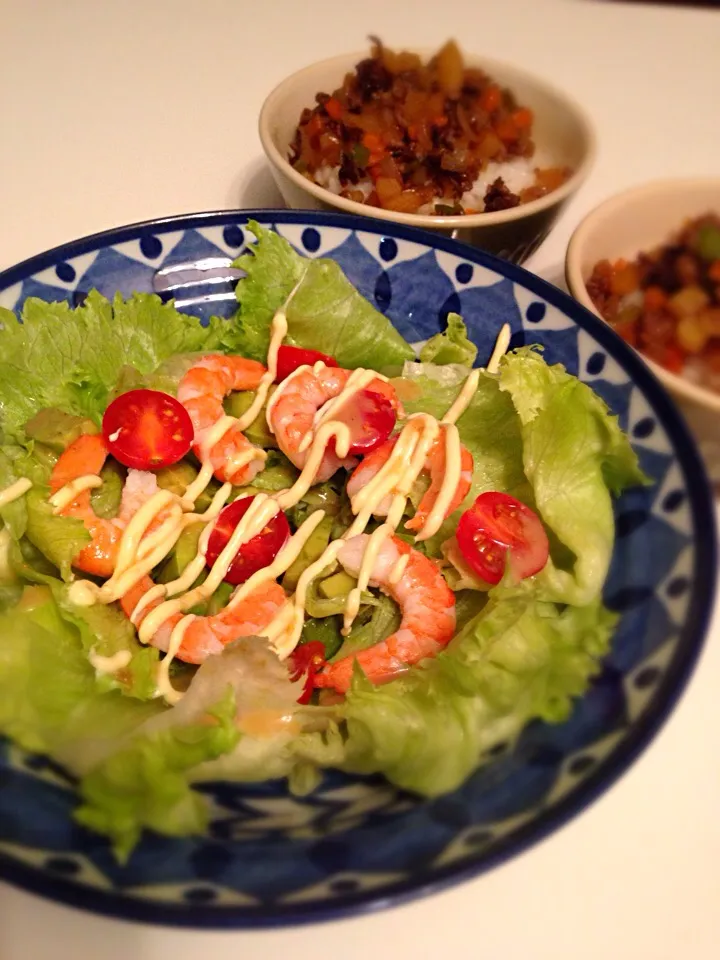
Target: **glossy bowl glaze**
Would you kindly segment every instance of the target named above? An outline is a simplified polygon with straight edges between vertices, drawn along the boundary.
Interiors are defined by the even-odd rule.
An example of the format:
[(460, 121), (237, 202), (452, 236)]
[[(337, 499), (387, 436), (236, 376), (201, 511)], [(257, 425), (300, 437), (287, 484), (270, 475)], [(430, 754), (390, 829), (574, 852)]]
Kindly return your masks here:
[(334, 258), (366, 297), (386, 313), (409, 342), (422, 341), (443, 327), (448, 310), (464, 314), (481, 359), (489, 354), (501, 323), (511, 323), (514, 344), (540, 343), (549, 362), (562, 362), (607, 401), (630, 436), (653, 486), (627, 491), (616, 503), (617, 540), (604, 598), (620, 618), (612, 649), (599, 676), (563, 725), (531, 724), (513, 747), (497, 753), (456, 792), (427, 802), (381, 780), (328, 773), (315, 793), (302, 798), (290, 796), (283, 782), (202, 785), (213, 807), (209, 834), (180, 840), (147, 833), (126, 866), (117, 866), (104, 839), (73, 824), (73, 786), (57, 767), (0, 739), (0, 878), (54, 899), (123, 918), (178, 925), (244, 927), (309, 922), (390, 906), (470, 878), (525, 850), (583, 810), (628, 768), (669, 715), (692, 670), (706, 632), (716, 577), (713, 505), (697, 452), (672, 402), (641, 360), (603, 323), (560, 291), (521, 269), (439, 236), (359, 218), (313, 213), (235, 211), (173, 218), (117, 229), (56, 248), (0, 274), (0, 303), (17, 311), (28, 296), (79, 303), (93, 286), (105, 294), (155, 291), (193, 314), (230, 316), (236, 305), (232, 261), (248, 243), (248, 218), (271, 224), (306, 256)]
[[(575, 171), (565, 184), (543, 198), (510, 210), (464, 216), (436, 216), (398, 213), (344, 199), (308, 179), (292, 167), (288, 160), (289, 149), (303, 108), (314, 106), (317, 92), (331, 92), (340, 86), (346, 73), (368, 55), (366, 51), (342, 55), (315, 63), (290, 75), (271, 92), (263, 104), (259, 121), (259, 135), (277, 185), (287, 204), (294, 209), (334, 210), (430, 230), (467, 243), (516, 263), (522, 263), (547, 236), (565, 205), (578, 190), (591, 169), (595, 153), (595, 137), (591, 122), (582, 108), (562, 92), (519, 67), (484, 57), (465, 55), (466, 66), (481, 68), (517, 95), (519, 101), (533, 110), (535, 117), (533, 137), (539, 149), (549, 154), (557, 164), (567, 164)], [(426, 59), (436, 50), (423, 49), (416, 51)]]
[[(586, 284), (596, 263), (603, 259), (633, 258), (641, 251), (650, 249), (666, 242), (682, 225), (685, 220), (710, 212), (720, 213), (720, 178), (689, 178), (667, 180), (637, 186), (606, 200), (587, 215), (571, 237), (566, 256), (566, 278), (569, 290), (578, 301), (600, 317), (587, 291)], [(695, 435), (712, 481), (720, 486), (720, 394), (697, 385), (644, 357), (647, 364), (677, 402)]]

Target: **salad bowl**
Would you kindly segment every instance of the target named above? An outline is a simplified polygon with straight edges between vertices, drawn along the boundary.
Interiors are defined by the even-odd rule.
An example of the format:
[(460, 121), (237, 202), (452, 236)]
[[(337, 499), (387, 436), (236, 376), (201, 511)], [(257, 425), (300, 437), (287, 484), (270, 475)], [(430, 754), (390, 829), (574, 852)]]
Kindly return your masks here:
[(0, 274), (0, 305), (19, 313), (28, 296), (80, 305), (92, 288), (105, 295), (153, 292), (203, 321), (232, 315), (237, 305), (234, 291), (240, 272), (230, 265), (250, 242), (249, 219), (271, 227), (306, 257), (334, 259), (357, 288), (413, 344), (439, 333), (449, 312), (462, 314), (483, 363), (503, 323), (511, 325), (511, 348), (538, 343), (549, 363), (561, 363), (607, 403), (628, 435), (650, 484), (630, 488), (615, 501), (616, 541), (603, 601), (619, 617), (610, 651), (588, 689), (562, 724), (531, 723), (511, 745), (497, 745), (487, 760), (459, 789), (424, 800), (377, 777), (330, 772), (307, 796), (290, 795), (284, 781), (249, 783), (207, 782), (200, 788), (212, 807), (206, 835), (178, 838), (147, 832), (126, 864), (115, 860), (107, 842), (72, 820), (76, 800), (71, 779), (52, 761), (0, 739), (0, 878), (55, 900), (125, 919), (200, 927), (251, 927), (312, 922), (396, 904), (480, 874), (546, 837), (600, 796), (633, 762), (669, 716), (695, 665), (712, 609), (716, 565), (713, 503), (697, 451), (671, 400), (640, 359), (599, 319), (551, 286), (518, 267), (447, 239), (395, 224), (333, 214), (266, 210), (221, 212), (170, 218), (116, 229), (55, 248)]

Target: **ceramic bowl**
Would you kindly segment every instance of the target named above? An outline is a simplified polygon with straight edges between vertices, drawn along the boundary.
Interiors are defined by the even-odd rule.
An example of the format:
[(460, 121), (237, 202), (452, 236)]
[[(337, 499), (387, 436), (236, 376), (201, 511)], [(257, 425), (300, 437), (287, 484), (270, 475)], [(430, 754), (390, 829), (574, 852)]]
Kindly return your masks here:
[(670, 399), (639, 358), (601, 321), (560, 291), (519, 268), (442, 237), (361, 218), (314, 213), (236, 211), (172, 218), (113, 230), (51, 250), (0, 274), (0, 304), (18, 311), (28, 296), (79, 303), (93, 286), (105, 294), (155, 291), (197, 316), (231, 315), (236, 305), (233, 289), (239, 273), (229, 266), (247, 243), (249, 217), (268, 223), (306, 255), (334, 258), (367, 298), (386, 313), (409, 342), (424, 340), (442, 328), (448, 310), (463, 313), (482, 358), (488, 356), (501, 323), (511, 323), (514, 344), (542, 343), (549, 363), (561, 362), (607, 400), (626, 430), (653, 485), (627, 491), (616, 503), (617, 542), (603, 597), (620, 618), (611, 651), (599, 676), (563, 725), (531, 724), (514, 746), (499, 751), (456, 792), (427, 802), (379, 780), (328, 773), (314, 793), (304, 798), (290, 796), (283, 782), (252, 784), (213, 783), (202, 786), (213, 806), (208, 835), (178, 840), (147, 833), (126, 866), (116, 864), (104, 839), (73, 824), (73, 786), (54, 764), (0, 740), (0, 878), (63, 902), (130, 919), (179, 925), (242, 927), (307, 922), (393, 905), (472, 877), (520, 853), (582, 811), (628, 768), (671, 712), (695, 662), (706, 631), (716, 577), (713, 504), (696, 449)]
[[(259, 121), (260, 138), (278, 188), (289, 207), (299, 209), (334, 210), (430, 230), (468, 243), (516, 263), (522, 263), (547, 236), (567, 202), (575, 194), (590, 171), (595, 153), (595, 137), (591, 123), (583, 109), (570, 98), (544, 81), (515, 66), (483, 57), (465, 55), (467, 66), (480, 67), (516, 94), (520, 102), (532, 109), (535, 115), (534, 138), (538, 148), (575, 171), (559, 189), (536, 201), (504, 211), (463, 216), (436, 216), (396, 213), (342, 198), (309, 180), (292, 167), (288, 161), (289, 148), (303, 108), (314, 106), (317, 92), (331, 92), (340, 86), (346, 73), (368, 55), (366, 51), (342, 55), (315, 63), (287, 77), (272, 91), (263, 104)], [(426, 59), (436, 50), (417, 50)]]
[[(712, 211), (720, 214), (720, 178), (668, 180), (637, 186), (607, 200), (593, 210), (579, 225), (571, 238), (566, 255), (566, 278), (569, 290), (581, 304), (600, 316), (588, 294), (585, 284), (597, 262), (603, 259), (634, 258), (640, 251), (650, 249), (663, 243), (688, 219)], [(697, 439), (709, 473), (714, 484), (720, 484), (720, 394), (695, 384), (647, 359), (645, 361), (680, 406)]]

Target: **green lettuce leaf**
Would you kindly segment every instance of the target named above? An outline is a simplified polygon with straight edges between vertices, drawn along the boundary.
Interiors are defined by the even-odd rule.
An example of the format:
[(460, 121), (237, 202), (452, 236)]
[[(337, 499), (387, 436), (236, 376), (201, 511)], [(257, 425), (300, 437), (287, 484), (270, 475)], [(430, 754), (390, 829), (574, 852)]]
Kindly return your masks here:
[(472, 367), (478, 352), (478, 348), (467, 336), (467, 328), (460, 315), (451, 312), (447, 318), (447, 326), (445, 331), (437, 334), (428, 340), (422, 349), (419, 356), (422, 363), (431, 363), (440, 365), (452, 363)]
[(209, 658), (196, 672), (183, 699), (173, 708), (159, 713), (116, 744), (116, 749), (93, 765), (79, 786), (83, 804), (76, 816), (83, 824), (110, 837), (118, 859), (126, 860), (145, 827), (173, 837), (204, 832), (209, 812), (205, 798), (191, 788), (193, 784), (210, 780), (258, 781), (290, 776), (294, 789), (308, 791), (318, 782), (316, 767), (294, 753), (294, 743), (303, 730), (307, 709), (296, 704), (304, 682), (290, 680), (288, 669), (262, 639), (249, 637), (228, 645), (221, 655)]
[(254, 221), (250, 221), (249, 226), (256, 238), (252, 251), (241, 255), (232, 265), (244, 271), (245, 275), (236, 286), (236, 296), (240, 305), (240, 311), (236, 323), (227, 332), (226, 343), (230, 349), (262, 362), (266, 361), (270, 338), (270, 324), (275, 313), (285, 302), (293, 288), (303, 275), (308, 261), (299, 255), (287, 241), (274, 231), (262, 227)]
[(91, 757), (112, 748), (116, 740), (163, 709), (157, 700), (145, 703), (122, 696), (118, 691), (106, 692), (96, 681), (95, 673), (87, 660), (78, 632), (62, 616), (48, 589), (44, 587), (29, 587), (20, 604), (0, 617), (0, 731), (28, 750), (47, 753), (74, 772), (81, 770)]
[(538, 578), (548, 599), (579, 605), (588, 604), (599, 594), (607, 574), (614, 544), (614, 522), (611, 493), (646, 481), (630, 443), (600, 397), (560, 366), (548, 366), (537, 352), (524, 348), (504, 358), (501, 365), (499, 388), (512, 399), (521, 422), (524, 473), (532, 485), (535, 505), (542, 518), (573, 560), (561, 568), (551, 559)]
[[(457, 422), (461, 442), (473, 456), (474, 469), (471, 487), (461, 507), (444, 522), (437, 534), (425, 541), (425, 549), (430, 556), (440, 557), (442, 544), (454, 534), (460, 514), (468, 508), (479, 494), (493, 490), (505, 492), (533, 507), (533, 491), (524, 470), (521, 423), (510, 397), (501, 391), (497, 376), (481, 373), (477, 389), (467, 409)], [(403, 377), (392, 381), (402, 397), (406, 413), (426, 412), (441, 419), (455, 400), (471, 370), (459, 364), (440, 365), (409, 362), (404, 365)]]
[(398, 786), (432, 797), (456, 789), (480, 765), (484, 753), (499, 742), (513, 739), (532, 718), (558, 723), (568, 716), (573, 698), (584, 692), (608, 646), (615, 619), (596, 601), (585, 608), (564, 608), (538, 600), (532, 587), (526, 584), (516, 589), (503, 584), (493, 590), (485, 608), (465, 625), (444, 653), (415, 667), (402, 678), (380, 687), (373, 687), (358, 671), (342, 710), (344, 728), (301, 736), (295, 750), (306, 759), (360, 773), (381, 773)]
[[(0, 520), (7, 527), (14, 539), (18, 540), (24, 535), (27, 525), (27, 509), (24, 495), (1, 508), (0, 509)], [(6, 489), (18, 480), (23, 475), (16, 467), (16, 461), (19, 453), (23, 452), (19, 448), (7, 447), (0, 447), (0, 490)]]
[(109, 459), (100, 472), (102, 486), (91, 491), (91, 507), (96, 516), (105, 519), (111, 519), (117, 517), (120, 510), (121, 499), (126, 476), (125, 471), (115, 462)]
[(77, 554), (90, 542), (91, 538), (82, 521), (76, 518), (54, 515), (52, 506), (48, 502), (49, 490), (44, 487), (34, 487), (26, 494), (27, 522), (26, 535), (29, 541), (58, 569), (63, 580), (69, 581), (73, 578), (72, 563)]
[(184, 836), (201, 833), (206, 829), (209, 816), (205, 799), (191, 788), (187, 773), (200, 764), (232, 750), (241, 735), (235, 724), (235, 693), (228, 688), (225, 695), (196, 722), (167, 727), (137, 737), (126, 747), (108, 758), (82, 779), (79, 790), (82, 803), (75, 813), (75, 819), (85, 826), (110, 838), (117, 858), (122, 864), (127, 860), (145, 827), (168, 836)]
[(70, 602), (66, 585), (53, 585), (53, 592), (63, 620), (73, 625), (78, 631), (83, 648), (86, 653), (108, 658), (120, 653), (129, 653), (129, 662), (116, 673), (97, 675), (98, 688), (103, 690), (119, 689), (127, 695), (142, 700), (149, 700), (155, 697), (159, 651), (154, 647), (141, 644), (138, 639), (136, 630), (124, 613), (117, 605), (95, 605), (87, 607), (78, 606)]
[[(473, 454), (474, 465), (473, 484), (464, 504), (468, 505), (480, 493), (490, 490), (501, 490), (526, 501), (531, 495), (523, 464), (521, 423), (510, 397), (501, 391), (498, 377), (482, 372), (475, 393), (467, 409), (457, 421), (461, 442)], [(407, 413), (426, 412), (441, 419), (457, 397), (470, 371), (466, 366), (454, 364), (442, 366), (418, 363), (405, 363), (402, 379), (392, 381), (398, 387)]]
[(0, 423), (7, 437), (21, 437), (23, 424), (42, 408), (57, 407), (66, 412), (88, 417), (99, 423), (122, 367), (132, 366), (141, 374), (151, 373), (163, 361), (177, 354), (218, 348), (225, 323), (217, 318), (206, 328), (197, 319), (179, 313), (172, 304), (165, 304), (155, 295), (135, 294), (126, 301), (118, 294), (111, 303), (96, 291), (91, 291), (83, 305), (74, 309), (65, 302), (49, 303), (33, 298), (26, 301), (20, 323), (9, 310), (3, 313), (0, 329)]
[(333, 355), (341, 367), (371, 367), (379, 370), (401, 364), (415, 353), (384, 315), (378, 312), (348, 281), (338, 264), (328, 259), (308, 259), (299, 256), (283, 238), (251, 221), (249, 227), (259, 239), (252, 252), (243, 255), (233, 264), (247, 273), (235, 290), (241, 307), (238, 322), (227, 331), (225, 342), (230, 348), (263, 362), (267, 355), (272, 317), (295, 289), (286, 309), (288, 324), (288, 343)]

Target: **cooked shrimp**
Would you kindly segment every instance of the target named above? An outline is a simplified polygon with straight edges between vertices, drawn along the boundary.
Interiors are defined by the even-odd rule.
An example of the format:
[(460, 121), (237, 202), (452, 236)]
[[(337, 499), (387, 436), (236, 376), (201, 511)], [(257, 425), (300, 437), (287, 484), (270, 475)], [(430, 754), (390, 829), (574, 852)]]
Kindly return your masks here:
[[(315, 686), (333, 689), (339, 693), (346, 693), (350, 686), (355, 660), (373, 683), (378, 684), (390, 681), (421, 660), (436, 655), (446, 646), (454, 634), (456, 621), (454, 595), (434, 562), (395, 536), (383, 543), (374, 564), (370, 580), (372, 586), (378, 587), (399, 604), (402, 616), (398, 630), (384, 640), (367, 649), (331, 664), (315, 677)], [(369, 536), (362, 534), (348, 540), (339, 552), (339, 560), (345, 570), (355, 577), (359, 573)], [(401, 555), (408, 555), (407, 564), (398, 582), (392, 584), (389, 573)]]
[[(341, 368), (324, 366), (317, 372), (311, 367), (300, 368), (281, 388), (279, 398), (272, 404), (269, 414), (270, 424), (280, 448), (296, 467), (302, 469), (308, 458), (311, 449), (300, 449), (303, 440), (312, 430), (316, 414), (324, 404), (338, 396), (343, 390), (353, 371)], [(327, 449), (316, 476), (316, 481), (321, 482), (328, 479), (341, 467), (352, 467), (357, 461), (353, 458), (341, 460), (332, 449)], [(366, 388), (386, 396), (396, 411), (400, 411), (400, 404), (394, 388), (387, 382), (378, 378), (370, 381)]]
[[(199, 459), (203, 459), (202, 441), (208, 430), (224, 416), (223, 400), (231, 391), (256, 390), (266, 370), (261, 363), (238, 356), (213, 354), (202, 358), (190, 367), (179, 384), (177, 397), (189, 413), (195, 432), (193, 449)], [(262, 456), (249, 459), (256, 447), (249, 442), (236, 423), (230, 427), (206, 454), (212, 465), (216, 477), (223, 482), (228, 481), (236, 485), (248, 484), (263, 467)]]
[[(241, 637), (257, 635), (268, 625), (286, 601), (285, 591), (275, 580), (260, 585), (232, 609), (225, 608), (213, 616), (197, 617), (186, 631), (176, 656), (183, 661), (194, 664), (201, 664), (210, 656), (221, 653), (227, 644)], [(147, 575), (121, 599), (121, 606), (129, 618), (143, 595), (155, 585)], [(177, 613), (166, 620), (159, 628), (150, 642), (154, 646), (163, 651), (167, 651), (173, 629), (183, 617), (183, 613)], [(149, 603), (143, 613), (140, 621), (163, 600), (159, 597), (154, 603)]]
[[(414, 517), (404, 524), (407, 529), (412, 531), (421, 530), (438, 496), (446, 471), (446, 449), (444, 431), (448, 428), (443, 426), (440, 433), (430, 449), (423, 468), (430, 475), (430, 485), (421, 499)], [(387, 460), (395, 445), (397, 438), (392, 437), (363, 459), (348, 481), (347, 492), (351, 499), (370, 482)], [(460, 479), (452, 498), (445, 512), (446, 517), (455, 511), (461, 504), (467, 495), (472, 482), (474, 464), (472, 455), (468, 449), (461, 445), (461, 470)], [(376, 516), (387, 516), (392, 502), (392, 494), (382, 500), (373, 511)]]
[[(104, 578), (110, 577), (114, 571), (120, 542), (124, 528), (135, 513), (158, 489), (155, 474), (130, 469), (124, 484), (119, 512), (117, 518), (107, 519), (98, 517), (92, 509), (90, 489), (82, 491), (69, 504), (59, 511), (60, 515), (73, 517), (82, 520), (92, 539), (79, 553), (72, 563), (75, 567), (88, 573)], [(51, 495), (67, 484), (83, 476), (99, 474), (109, 452), (101, 434), (81, 436), (68, 446), (55, 464), (50, 480)]]

